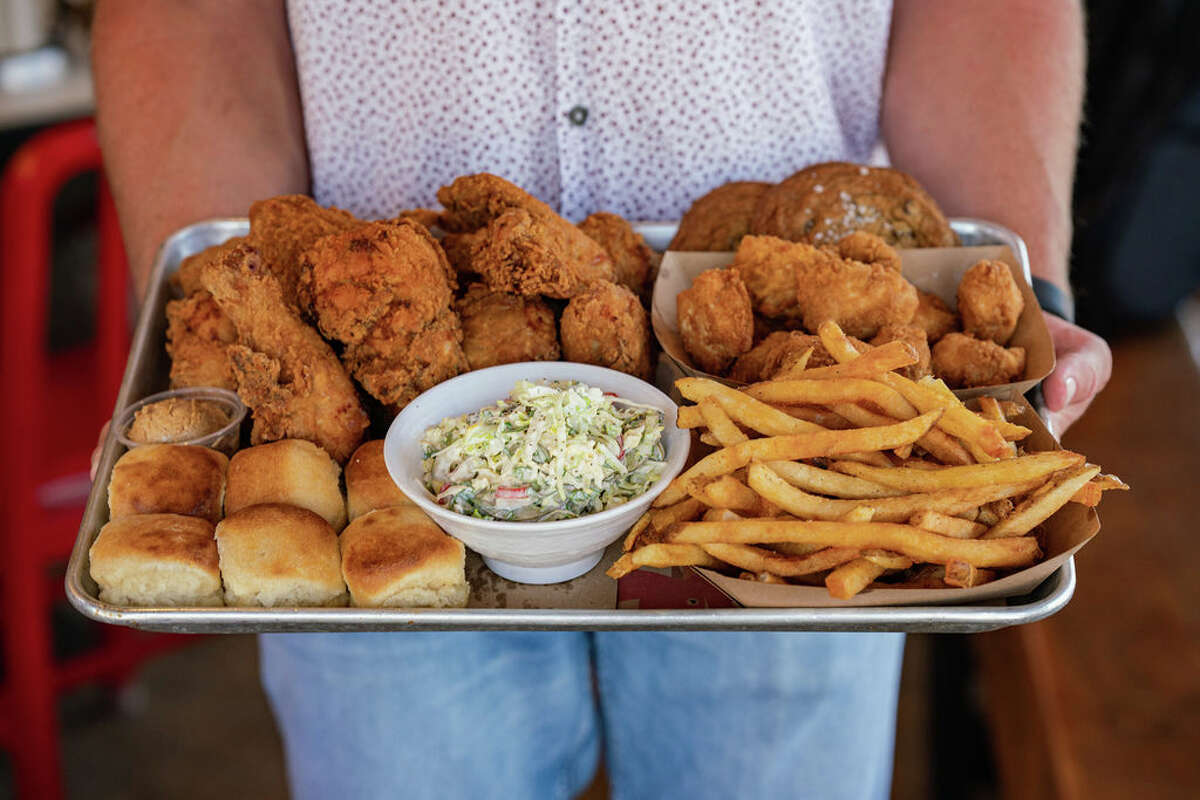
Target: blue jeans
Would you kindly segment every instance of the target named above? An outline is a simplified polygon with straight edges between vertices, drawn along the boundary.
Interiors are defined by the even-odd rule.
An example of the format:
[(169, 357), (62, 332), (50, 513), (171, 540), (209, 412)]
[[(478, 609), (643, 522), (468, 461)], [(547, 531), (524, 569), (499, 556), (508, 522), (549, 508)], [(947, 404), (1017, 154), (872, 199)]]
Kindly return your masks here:
[(273, 634), (260, 637), (262, 678), (283, 736), (292, 791), (296, 798), (572, 798), (593, 778), (602, 742), (613, 798), (736, 798), (743, 797), (886, 798), (889, 792), (895, 716), (903, 643), (903, 634), (747, 633), (650, 633), (413, 632), (393, 634)]

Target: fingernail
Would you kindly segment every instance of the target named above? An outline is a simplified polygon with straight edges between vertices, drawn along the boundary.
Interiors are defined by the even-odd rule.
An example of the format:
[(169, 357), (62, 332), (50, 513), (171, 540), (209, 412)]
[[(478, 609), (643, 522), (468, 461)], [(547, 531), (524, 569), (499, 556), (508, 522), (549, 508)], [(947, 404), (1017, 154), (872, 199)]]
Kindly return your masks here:
[(1065, 407), (1071, 404), (1075, 395), (1077, 387), (1077, 381), (1072, 377), (1067, 377), (1064, 382), (1065, 392), (1065, 399), (1063, 405)]

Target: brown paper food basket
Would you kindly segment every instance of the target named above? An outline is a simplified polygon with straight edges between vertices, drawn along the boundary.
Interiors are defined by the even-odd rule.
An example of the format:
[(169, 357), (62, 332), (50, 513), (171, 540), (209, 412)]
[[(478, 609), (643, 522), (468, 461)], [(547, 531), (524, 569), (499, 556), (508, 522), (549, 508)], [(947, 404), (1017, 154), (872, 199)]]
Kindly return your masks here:
[[(903, 275), (920, 289), (933, 293), (955, 308), (958, 282), (965, 271), (982, 259), (1000, 260), (1008, 265), (1025, 300), (1025, 306), (1009, 346), (1025, 347), (1026, 352), (1026, 373), (1021, 381), (991, 386), (955, 390), (955, 394), (963, 400), (983, 395), (1005, 398), (1014, 398), (1028, 391), (1051, 372), (1054, 366), (1054, 349), (1036, 298), (1011, 248), (1003, 246), (909, 249), (900, 251)], [(705, 253), (669, 251), (664, 255), (653, 293), (651, 318), (654, 332), (663, 351), (687, 376), (712, 378), (732, 386), (741, 385), (734, 381), (698, 370), (684, 349), (677, 325), (676, 298), (703, 270), (726, 267), (734, 258), (733, 252)]]
[[(977, 603), (1028, 594), (1089, 541), (1101, 529), (1096, 509), (1069, 502), (1041, 525), (1039, 536), (1045, 559), (1037, 564), (974, 588), (914, 589), (869, 588), (847, 601), (832, 598), (824, 586), (807, 586), (768, 584), (738, 579), (704, 568), (695, 568), (696, 572), (733, 600), (746, 607), (855, 607)], [(1024, 409), (1019, 416), (1012, 418), (1013, 422), (1031, 428), (1033, 433), (1023, 442), (1027, 451), (1036, 452), (1062, 449), (1030, 405), (1019, 397)]]

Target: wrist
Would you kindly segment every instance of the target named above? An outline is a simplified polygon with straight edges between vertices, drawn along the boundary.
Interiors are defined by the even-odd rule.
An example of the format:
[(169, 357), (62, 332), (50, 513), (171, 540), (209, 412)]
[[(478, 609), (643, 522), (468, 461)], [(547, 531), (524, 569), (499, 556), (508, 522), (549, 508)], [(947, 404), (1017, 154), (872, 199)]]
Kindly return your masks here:
[(1075, 313), (1074, 300), (1070, 293), (1055, 283), (1035, 275), (1032, 279), (1032, 289), (1042, 310), (1053, 314), (1073, 324), (1075, 320)]

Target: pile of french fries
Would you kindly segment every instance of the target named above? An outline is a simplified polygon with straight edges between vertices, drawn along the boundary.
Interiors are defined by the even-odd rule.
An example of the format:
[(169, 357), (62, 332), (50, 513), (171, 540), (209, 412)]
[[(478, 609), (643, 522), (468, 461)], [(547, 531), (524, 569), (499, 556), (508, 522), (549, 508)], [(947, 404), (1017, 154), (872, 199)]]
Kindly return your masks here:
[(917, 361), (913, 347), (897, 340), (860, 354), (834, 322), (820, 327), (820, 340), (839, 363), (809, 370), (807, 353), (778, 378), (737, 390), (711, 380), (687, 377), (675, 383), (682, 396), (696, 404), (679, 408), (679, 426), (702, 430), (700, 440), (716, 448), (676, 478), (626, 536), (623, 554), (607, 573), (616, 579), (640, 567), (704, 566), (761, 582), (825, 585), (834, 598), (847, 599), (869, 587), (973, 587), (1033, 564), (1043, 557), (1035, 529), (1068, 501), (1096, 506), (1104, 490), (1129, 488), (1076, 453), (1064, 450), (1025, 453), (1017, 445), (1032, 431), (1007, 419), (1020, 411), (1015, 403), (982, 397), (977, 412), (965, 406), (939, 379), (910, 380), (893, 371)]

